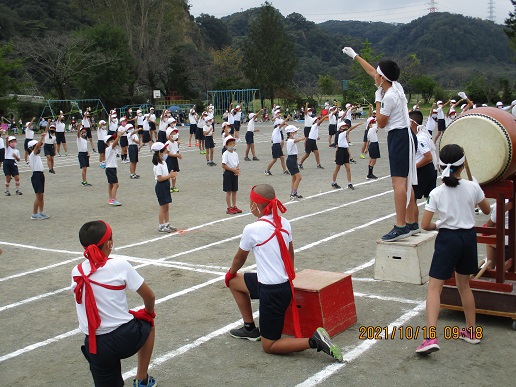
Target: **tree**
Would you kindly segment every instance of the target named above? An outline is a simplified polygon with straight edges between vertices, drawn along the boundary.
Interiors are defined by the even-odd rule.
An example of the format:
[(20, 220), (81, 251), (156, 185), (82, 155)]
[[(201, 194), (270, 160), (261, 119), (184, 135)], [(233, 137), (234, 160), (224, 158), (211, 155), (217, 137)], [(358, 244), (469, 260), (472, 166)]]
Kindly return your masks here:
[(263, 93), (261, 96), (271, 98), (271, 105), (274, 100), (277, 89), (285, 86), (291, 83), (296, 65), (296, 60), (293, 48), (293, 43), (285, 32), (280, 14), (270, 3), (266, 2), (262, 6), (260, 12), (255, 20), (250, 24), (244, 50), (243, 64), (244, 72), (252, 84), (261, 89)]
[(427, 75), (419, 75), (421, 76), (414, 77), (410, 80), (409, 84), (412, 90), (416, 93), (420, 93), (425, 103), (428, 103), (434, 94), (434, 90), (437, 84), (437, 83), (431, 76)]
[(14, 72), (22, 67), (22, 61), (19, 59), (13, 57), (13, 48), (11, 44), (7, 44), (0, 47), (0, 97), (4, 97), (9, 91), (15, 91), (16, 87), (16, 80)]
[(242, 54), (240, 49), (234, 49), (230, 47), (226, 47), (220, 50), (212, 50), (213, 63), (215, 79), (214, 89), (238, 89), (244, 87), (244, 74), (242, 70)]
[(408, 101), (412, 100), (412, 93), (416, 92), (412, 86), (412, 80), (417, 77), (421, 75), (421, 62), (416, 54), (412, 53), (405, 58), (400, 61), (399, 65), (401, 69), (400, 79), (398, 80), (403, 84), (405, 93), (408, 94)]
[(475, 77), (468, 82), (466, 86), (466, 92), (470, 100), (477, 102), (482, 102), (491, 103), (495, 102), (498, 98), (498, 94), (500, 90), (500, 84), (491, 73), (486, 75), (480, 75)]
[[(374, 102), (374, 95), (377, 88), (376, 87), (371, 77), (364, 71), (359, 63), (353, 60), (350, 71), (353, 80), (349, 84), (350, 92), (348, 92), (348, 96), (358, 95), (369, 103)], [(359, 55), (365, 60), (373, 65), (379, 62), (382, 55), (375, 55), (370, 42), (366, 39), (363, 43), (363, 47), (360, 51)]]
[(318, 85), (323, 95), (327, 95), (328, 96), (333, 94), (334, 90), (334, 81), (331, 76), (328, 74), (324, 76), (320, 75), (319, 76)]
[(220, 50), (230, 45), (232, 40), (229, 34), (228, 29), (226, 25), (222, 20), (218, 19), (213, 16), (206, 14), (202, 14), (194, 20), (195, 21), (203, 33), (203, 35), (209, 47), (210, 47), (216, 50)]
[(515, 11), (509, 13), (509, 18), (506, 19), (505, 22), (506, 27), (505, 30), (506, 35), (509, 37), (511, 46), (516, 52), (516, 0), (511, 0), (511, 2), (514, 7)]

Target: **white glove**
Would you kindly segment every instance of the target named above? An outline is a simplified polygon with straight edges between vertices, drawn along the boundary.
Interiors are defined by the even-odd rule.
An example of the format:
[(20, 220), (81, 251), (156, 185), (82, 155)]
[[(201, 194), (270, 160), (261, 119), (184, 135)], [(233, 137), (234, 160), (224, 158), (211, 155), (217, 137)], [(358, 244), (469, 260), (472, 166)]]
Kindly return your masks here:
[(463, 99), (467, 99), (467, 95), (463, 92), (459, 92), (458, 95)]
[(375, 93), (375, 102), (382, 102), (384, 94), (383, 89), (380, 87), (378, 87), (377, 91)]
[(347, 55), (353, 59), (357, 56), (356, 52), (350, 47), (344, 47), (342, 50), (343, 53)]

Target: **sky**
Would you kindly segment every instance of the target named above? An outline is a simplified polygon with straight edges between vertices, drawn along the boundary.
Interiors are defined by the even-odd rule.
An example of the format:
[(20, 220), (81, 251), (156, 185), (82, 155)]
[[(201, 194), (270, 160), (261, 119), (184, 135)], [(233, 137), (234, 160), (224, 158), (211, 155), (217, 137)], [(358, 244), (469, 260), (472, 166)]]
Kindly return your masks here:
[[(320, 23), (329, 20), (383, 21), (389, 23), (407, 23), (429, 13), (431, 0), (372, 0), (359, 1), (353, 0), (322, 0), (321, 2), (310, 0), (269, 0), (269, 2), (285, 16), (295, 12), (316, 23)], [(514, 7), (509, 0), (435, 0), (437, 12), (447, 12), (485, 19), (489, 18), (489, 5), (493, 4), (494, 21), (499, 24), (503, 24), (510, 11), (514, 12)], [(189, 0), (191, 14), (196, 17), (203, 13), (220, 18), (234, 13), (261, 6), (266, 0), (240, 0), (236, 2), (232, 0)]]

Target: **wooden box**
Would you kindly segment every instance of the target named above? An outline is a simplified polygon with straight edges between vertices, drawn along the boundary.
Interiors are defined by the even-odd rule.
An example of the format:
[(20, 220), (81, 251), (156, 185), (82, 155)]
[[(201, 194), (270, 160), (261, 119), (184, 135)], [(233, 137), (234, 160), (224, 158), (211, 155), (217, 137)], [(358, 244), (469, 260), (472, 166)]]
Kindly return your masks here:
[[(346, 329), (357, 321), (351, 275), (347, 274), (322, 271), (308, 269), (297, 273), (294, 283), (295, 288), (296, 302), (298, 308), (302, 337), (310, 337), (318, 327), (324, 327), (332, 337)], [(286, 312), (283, 334), (294, 335), (291, 306)]]

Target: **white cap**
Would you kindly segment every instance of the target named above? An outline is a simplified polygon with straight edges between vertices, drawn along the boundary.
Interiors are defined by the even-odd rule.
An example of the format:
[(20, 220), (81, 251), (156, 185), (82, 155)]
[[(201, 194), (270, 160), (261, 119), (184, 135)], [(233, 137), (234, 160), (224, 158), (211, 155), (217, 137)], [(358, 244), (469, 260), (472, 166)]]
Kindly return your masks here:
[(129, 123), (129, 124), (126, 125), (125, 128), (127, 130), (134, 128), (134, 126), (133, 125)]
[(166, 129), (166, 137), (169, 137), (172, 132), (172, 127), (171, 129), (170, 127)]
[(39, 142), (36, 140), (33, 140), (29, 141), (27, 145), (29, 147), (27, 148), (32, 148)]
[(376, 121), (376, 118), (374, 117), (369, 117), (367, 120), (367, 125), (369, 125), (372, 121)]
[(227, 127), (225, 126), (229, 126), (231, 125), (227, 122), (225, 120), (222, 124), (222, 128)]
[(376, 114), (377, 110), (376, 112), (376, 109), (371, 112), (374, 114)]
[(113, 134), (114, 135), (107, 135), (104, 139), (104, 141), (106, 144), (111, 140), (117, 137)]
[(127, 118), (124, 116), (120, 118), (120, 122), (125, 121), (127, 121)]
[(162, 149), (167, 147), (167, 144), (163, 144), (162, 142), (156, 142), (151, 146), (151, 150), (154, 151), (161, 151)]
[(141, 114), (142, 112), (139, 108), (137, 111), (137, 114)]
[(347, 108), (351, 107), (351, 105), (352, 104), (348, 103), (344, 106)]
[(237, 105), (235, 109), (240, 109), (241, 108), (240, 105)]
[(340, 118), (344, 116), (344, 111), (340, 111), (338, 115), (339, 119)]
[(14, 136), (9, 136), (8, 138), (8, 142), (15, 140), (16, 140), (16, 137)]
[(55, 122), (52, 122), (49, 126), (49, 128), (53, 128), (51, 127), (56, 128), (56, 126)]
[(175, 118), (171, 117), (168, 119), (168, 124), (170, 124), (176, 122)]
[(255, 113), (249, 113), (248, 117), (250, 121), (252, 119), (257, 115)]
[(106, 124), (106, 121), (104, 120), (100, 120), (99, 122), (99, 126), (100, 125)]
[(438, 102), (437, 100), (437, 105), (439, 105), (443, 104), (443, 101), (439, 100)]
[(290, 133), (298, 131), (298, 128), (293, 125), (288, 125), (285, 129), (286, 133)]
[(26, 122), (25, 127), (29, 127), (31, 124), (31, 122)]
[(484, 103), (483, 105), (482, 103), (482, 107), (488, 107), (488, 105)]
[(511, 105), (516, 105), (516, 100), (513, 100), (511, 103)]
[(224, 146), (226, 146), (229, 141), (234, 140), (236, 139), (230, 135), (228, 136), (224, 139)]
[(452, 103), (456, 103), (456, 101), (457, 100), (453, 99), (449, 101)]
[(503, 106), (503, 103), (500, 101), (499, 100), (496, 104), (496, 106)]

